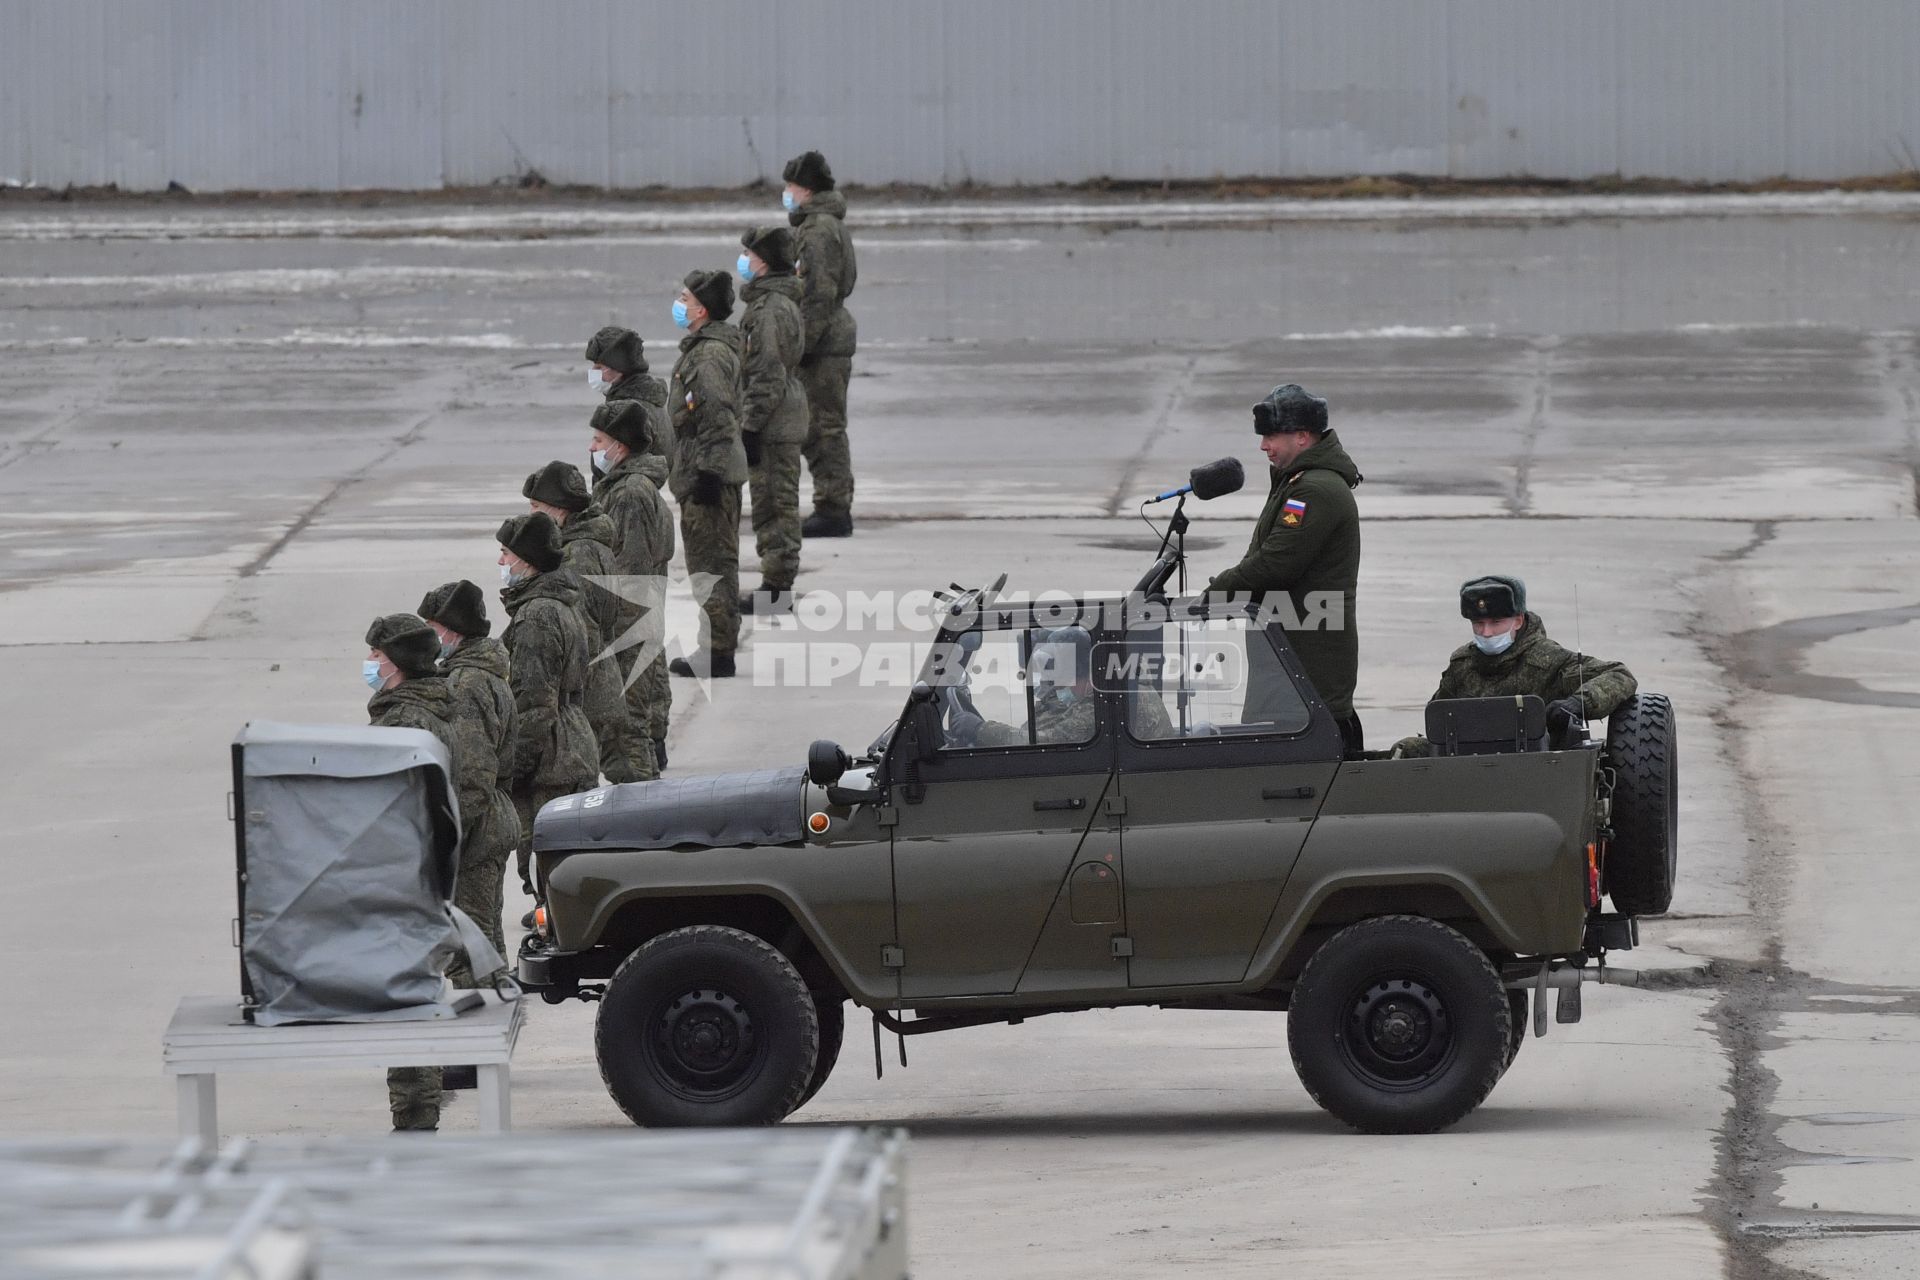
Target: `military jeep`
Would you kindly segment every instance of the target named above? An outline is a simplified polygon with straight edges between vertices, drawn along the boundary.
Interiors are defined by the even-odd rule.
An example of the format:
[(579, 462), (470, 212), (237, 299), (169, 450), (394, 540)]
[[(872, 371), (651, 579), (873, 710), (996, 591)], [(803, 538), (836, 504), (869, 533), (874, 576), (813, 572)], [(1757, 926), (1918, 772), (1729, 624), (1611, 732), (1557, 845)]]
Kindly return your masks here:
[(1615, 715), (1605, 741), (1545, 742), (1537, 698), (1434, 705), (1428, 717), (1437, 755), (1420, 759), (1344, 759), (1341, 735), (1277, 623), (1252, 604), (1166, 596), (1167, 555), (1128, 601), (1082, 601), (1066, 628), (1058, 606), (1000, 602), (999, 586), (943, 596), (944, 622), (900, 715), (856, 758), (830, 741), (813, 744), (804, 766), (612, 786), (550, 802), (532, 836), (540, 906), (517, 963), (520, 981), (549, 1000), (598, 999), (595, 1049), (611, 1097), (640, 1126), (775, 1123), (814, 1096), (840, 1056), (848, 1000), (870, 1011), (880, 1033), (903, 1037), (1125, 1004), (1286, 1014), (1293, 1065), (1316, 1102), (1344, 1122), (1373, 1133), (1437, 1131), (1472, 1112), (1515, 1058), (1529, 1023), (1544, 1035), (1549, 989), (1560, 1021), (1578, 1021), (1582, 981), (1607, 980), (1606, 953), (1634, 944), (1636, 915), (1666, 909), (1675, 870), (1674, 741), (1667, 699), (1646, 694)]

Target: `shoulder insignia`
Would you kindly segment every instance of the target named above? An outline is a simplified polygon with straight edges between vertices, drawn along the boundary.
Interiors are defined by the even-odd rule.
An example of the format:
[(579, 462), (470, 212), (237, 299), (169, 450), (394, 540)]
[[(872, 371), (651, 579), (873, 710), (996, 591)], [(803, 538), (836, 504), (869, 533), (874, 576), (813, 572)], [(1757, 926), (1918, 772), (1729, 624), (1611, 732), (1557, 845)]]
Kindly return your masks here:
[(1307, 503), (1299, 499), (1287, 499), (1283, 505), (1280, 519), (1283, 524), (1289, 527), (1297, 527), (1303, 522), (1307, 513)]

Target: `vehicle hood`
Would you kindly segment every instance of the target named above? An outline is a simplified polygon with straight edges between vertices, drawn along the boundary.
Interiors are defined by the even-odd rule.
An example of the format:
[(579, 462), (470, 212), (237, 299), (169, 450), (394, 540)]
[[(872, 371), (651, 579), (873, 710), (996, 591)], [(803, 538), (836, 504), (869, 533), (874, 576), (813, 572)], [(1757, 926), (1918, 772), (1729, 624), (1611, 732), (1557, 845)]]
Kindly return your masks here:
[(536, 851), (574, 851), (592, 849), (662, 849), (678, 847), (729, 847), (797, 843), (804, 841), (803, 808), (804, 770), (796, 767), (612, 785), (559, 798), (542, 807), (534, 822), (533, 847)]

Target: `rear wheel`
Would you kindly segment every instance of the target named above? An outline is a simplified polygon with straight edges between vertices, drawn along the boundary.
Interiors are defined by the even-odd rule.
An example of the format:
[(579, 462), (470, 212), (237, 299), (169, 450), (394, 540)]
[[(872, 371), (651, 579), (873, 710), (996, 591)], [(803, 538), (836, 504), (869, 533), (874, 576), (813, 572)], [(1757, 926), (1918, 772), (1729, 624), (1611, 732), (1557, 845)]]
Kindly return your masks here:
[(795, 1109), (815, 1070), (819, 1036), (817, 1014), (805, 982), (784, 955), (764, 940), (734, 928), (696, 926), (668, 932), (647, 942), (623, 962), (610, 981), (596, 1018), (595, 1044), (602, 1075), (613, 1099), (636, 1124), (649, 1127), (770, 1125)]
[(1448, 926), (1423, 917), (1391, 916), (1362, 921), (1343, 929), (1314, 953), (1293, 992), (1288, 1017), (1289, 1044), (1297, 1073), (1315, 1101), (1334, 1116), (1367, 1133), (1420, 1133), (1446, 1128), (1476, 1109), (1497, 1082), (1512, 1054), (1512, 1018), (1508, 996), (1492, 963), (1476, 945)]
[(1614, 772), (1611, 826), (1614, 833), (1608, 845), (1604, 872), (1605, 888), (1616, 910), (1631, 915), (1657, 915), (1670, 909), (1677, 873), (1677, 738), (1671, 703), (1664, 695), (1639, 694), (1617, 709), (1610, 718), (1605, 754)]

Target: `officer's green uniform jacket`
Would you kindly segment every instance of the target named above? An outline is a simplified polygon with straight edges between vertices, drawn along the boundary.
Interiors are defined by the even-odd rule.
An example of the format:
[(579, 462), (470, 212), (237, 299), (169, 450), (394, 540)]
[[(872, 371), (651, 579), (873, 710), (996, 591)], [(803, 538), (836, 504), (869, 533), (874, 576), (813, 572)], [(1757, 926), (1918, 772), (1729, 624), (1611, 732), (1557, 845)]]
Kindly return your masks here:
[(845, 225), (847, 205), (844, 195), (837, 190), (816, 192), (807, 203), (789, 214), (789, 222), (795, 230), (797, 270), (803, 288), (800, 307), (805, 325), (807, 359), (854, 355), (858, 335), (854, 319), (844, 304), (853, 291), (857, 280), (857, 261), (850, 234)]
[(668, 411), (672, 427), (669, 484), (675, 498), (684, 502), (698, 472), (717, 473), (726, 485), (743, 485), (748, 478), (748, 466), (740, 435), (739, 417), (742, 340), (740, 330), (727, 322), (710, 320), (697, 331), (683, 338), (669, 388)]
[(458, 788), (467, 847), (494, 846), (502, 857), (519, 844), (520, 834), (508, 792), (511, 788), (515, 721), (507, 649), (492, 636), (466, 637), (443, 664), (444, 681), (451, 696), (449, 721), (457, 744), (456, 753), (463, 763)]
[(513, 788), (585, 790), (597, 784), (600, 769), (597, 742), (584, 710), (589, 654), (587, 633), (576, 610), (581, 587), (565, 568), (538, 574), (501, 590), (502, 603), (512, 620), (500, 638), (511, 656), (510, 681), (515, 700), (516, 728), (513, 775)]
[(643, 369), (624, 376), (609, 388), (605, 397), (607, 401), (632, 400), (645, 405), (649, 438), (641, 452), (666, 457), (671, 439), (671, 429), (666, 410), (667, 385)]
[(806, 394), (795, 371), (805, 352), (805, 330), (799, 303), (803, 285), (792, 273), (762, 276), (745, 285), (740, 295), (746, 306), (740, 326), (744, 341), (741, 425), (744, 432), (758, 433), (762, 443), (800, 443), (806, 438), (808, 419)]
[(1447, 699), (1536, 695), (1549, 703), (1564, 698), (1579, 697), (1588, 721), (1606, 718), (1637, 692), (1637, 680), (1621, 663), (1575, 654), (1550, 638), (1539, 615), (1529, 610), (1511, 646), (1499, 655), (1486, 655), (1470, 642), (1453, 651), (1433, 699)]
[(1341, 629), (1289, 630), (1288, 639), (1312, 684), (1336, 717), (1351, 716), (1358, 661), (1355, 596), (1361, 555), (1361, 535), (1353, 490), (1363, 477), (1333, 431), (1329, 431), (1283, 472), (1273, 471), (1269, 496), (1242, 562), (1213, 578), (1207, 591), (1253, 593), (1258, 599), (1275, 590), (1289, 595), (1295, 617), (1311, 620), (1305, 596), (1318, 592), (1339, 592), (1343, 601)]

